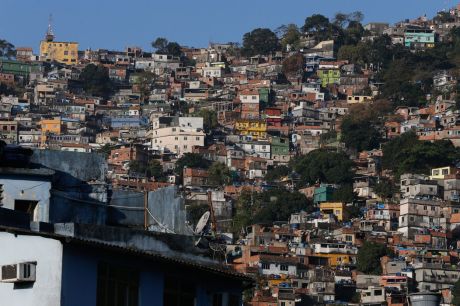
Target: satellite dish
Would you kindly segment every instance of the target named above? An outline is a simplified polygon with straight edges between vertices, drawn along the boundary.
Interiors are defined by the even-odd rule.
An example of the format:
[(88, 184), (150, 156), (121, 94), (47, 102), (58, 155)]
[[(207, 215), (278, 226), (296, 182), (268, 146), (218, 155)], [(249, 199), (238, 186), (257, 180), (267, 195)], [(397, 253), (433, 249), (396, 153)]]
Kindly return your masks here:
[(201, 217), (197, 224), (195, 229), (195, 233), (196, 235), (200, 235), (202, 233), (208, 222), (210, 217), (210, 213), (211, 212), (207, 211)]

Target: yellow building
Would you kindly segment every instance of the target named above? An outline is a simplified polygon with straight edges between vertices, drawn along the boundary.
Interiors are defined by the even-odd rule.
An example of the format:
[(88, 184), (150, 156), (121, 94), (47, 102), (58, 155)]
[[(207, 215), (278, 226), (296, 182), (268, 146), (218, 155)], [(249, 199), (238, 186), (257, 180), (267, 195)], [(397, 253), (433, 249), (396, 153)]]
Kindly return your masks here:
[(437, 168), (431, 169), (431, 173), (430, 180), (437, 180), (444, 179), (446, 175), (456, 174), (457, 170), (455, 167), (440, 167), (442, 168)]
[(265, 121), (261, 120), (240, 119), (242, 120), (237, 120), (235, 123), (235, 129), (237, 133), (238, 134), (244, 136), (250, 136), (255, 140), (262, 139), (266, 139), (267, 137), (267, 125)]
[(333, 253), (332, 253), (328, 253), (330, 254), (314, 254), (315, 257), (327, 258), (328, 262), (328, 266), (333, 267), (339, 266), (342, 265), (352, 264), (356, 262), (356, 255), (354, 254)]
[(40, 121), (41, 129), (41, 144), (42, 146), (46, 144), (47, 138), (49, 134), (60, 135), (62, 131), (62, 122), (61, 120), (59, 117), (52, 119), (44, 119)]
[(69, 65), (73, 65), (77, 64), (78, 60), (78, 43), (74, 42), (60, 42), (44, 40), (40, 44), (40, 56), (42, 60), (47, 61), (54, 61), (65, 64)]
[(347, 103), (351, 104), (360, 103), (371, 102), (373, 101), (373, 97), (372, 96), (360, 95), (348, 95), (347, 98)]
[(324, 203), (320, 203), (320, 212), (324, 214), (330, 215), (332, 214), (336, 216), (338, 221), (343, 221), (346, 217), (345, 207), (345, 203), (339, 202), (322, 202)]
[(48, 25), (48, 30), (43, 41), (41, 41), (40, 46), (40, 56), (41, 60), (46, 61), (54, 61), (65, 64), (70, 65), (74, 65), (78, 63), (78, 43), (74, 42), (62, 42), (54, 41), (55, 37), (51, 25), (51, 15), (50, 17), (50, 21)]

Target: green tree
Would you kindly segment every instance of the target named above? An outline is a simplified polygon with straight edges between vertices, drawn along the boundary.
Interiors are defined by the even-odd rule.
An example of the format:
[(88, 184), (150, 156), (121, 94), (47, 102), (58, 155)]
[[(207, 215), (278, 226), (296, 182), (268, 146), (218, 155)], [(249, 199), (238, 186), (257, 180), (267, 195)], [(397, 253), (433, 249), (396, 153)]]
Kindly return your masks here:
[(460, 306), (460, 280), (457, 280), (454, 285), (452, 289), (452, 296), (453, 294), (452, 304), (455, 306)]
[(312, 151), (305, 155), (298, 158), (293, 161), (293, 167), (295, 171), (301, 175), (302, 182), (310, 184), (313, 184), (317, 182), (326, 183), (339, 184), (351, 182), (353, 175), (352, 167), (353, 163), (345, 153), (341, 152), (332, 152), (322, 149)]
[(382, 164), (383, 168), (392, 170), (397, 177), (404, 173), (423, 173), (428, 174), (431, 168), (453, 165), (460, 157), (460, 151), (448, 140), (441, 140), (433, 142), (423, 141), (418, 140), (417, 136), (412, 132), (408, 132), (390, 141), (383, 146), (383, 155)]
[(301, 35), (300, 31), (297, 25), (293, 24), (287, 24), (289, 25), (284, 25), (280, 26), (275, 32), (279, 35), (281, 45), (283, 50), (287, 50), (286, 49), (289, 44), (291, 50), (298, 50), (299, 48), (300, 39)]
[(180, 175), (182, 175), (182, 172), (185, 167), (194, 168), (208, 169), (210, 165), (210, 163), (208, 160), (204, 159), (202, 155), (195, 153), (186, 153), (176, 161), (176, 163), (175, 172)]
[(311, 211), (313, 206), (302, 193), (296, 191), (290, 192), (284, 189), (273, 189), (259, 194), (258, 204), (258, 208), (253, 217), (254, 222), (259, 223), (272, 223), (276, 221), (288, 221), (292, 213), (298, 212), (302, 210), (307, 211)]
[(381, 136), (379, 131), (372, 122), (369, 121), (365, 118), (360, 118), (349, 115), (344, 117), (341, 126), (341, 141), (345, 143), (346, 147), (349, 148), (355, 149), (359, 152), (365, 150), (370, 150), (378, 147), (381, 139)]
[(202, 117), (203, 119), (203, 126), (206, 133), (210, 133), (211, 132), (218, 127), (218, 121), (217, 114), (215, 111), (203, 108), (193, 116), (197, 117)]
[(80, 80), (86, 93), (92, 95), (107, 98), (112, 94), (113, 90), (113, 84), (109, 76), (109, 73), (107, 68), (101, 65), (88, 64), (82, 71), (80, 75)]
[(239, 196), (236, 202), (235, 207), (235, 212), (233, 220), (233, 231), (237, 238), (241, 232), (245, 230), (245, 228), (253, 223), (252, 215), (253, 216), (256, 205), (254, 205), (254, 196), (255, 196), (254, 192), (244, 190)]
[(305, 61), (303, 56), (300, 52), (290, 56), (283, 61), (282, 66), (282, 72), (287, 76), (292, 77), (296, 77), (301, 81), (302, 81), (304, 72), (304, 65)]
[(209, 184), (215, 186), (220, 186), (227, 185), (231, 183), (231, 174), (229, 168), (224, 164), (219, 162), (215, 162), (209, 167), (208, 171), (209, 177), (208, 176), (209, 182)]
[(167, 54), (170, 55), (174, 56), (179, 57), (182, 55), (182, 47), (176, 42), (169, 42), (166, 47)]
[(181, 56), (182, 52), (181, 47), (177, 42), (169, 42), (166, 38), (162, 37), (157, 37), (151, 44), (157, 54), (166, 54), (174, 56)]
[(335, 24), (330, 22), (328, 18), (320, 14), (314, 14), (308, 17), (307, 17), (303, 26), (302, 29), (304, 32), (308, 32), (312, 34), (317, 42), (328, 40), (335, 40), (335, 45), (340, 45), (339, 41), (343, 33), (341, 28)]
[(116, 145), (114, 145), (107, 143), (108, 144), (104, 144), (98, 151), (98, 153), (100, 153), (107, 157), (109, 156), (112, 150), (116, 148)]
[(265, 176), (265, 180), (269, 182), (274, 182), (279, 180), (284, 177), (288, 176), (292, 171), (293, 170), (289, 167), (285, 165), (281, 165), (271, 168), (268, 169), (266, 174)]
[(332, 200), (334, 201), (341, 202), (350, 203), (354, 202), (357, 197), (356, 193), (353, 190), (353, 185), (349, 183), (350, 184), (345, 184), (341, 185), (338, 189), (336, 189), (332, 195)]
[(14, 45), (5, 40), (1, 39), (0, 40), (0, 58), (5, 58), (9, 59), (15, 56), (15, 52), (16, 53)]
[(167, 53), (166, 48), (168, 44), (169, 43), (167, 39), (162, 37), (159, 37), (152, 41), (151, 46), (155, 49), (157, 53)]
[(397, 190), (394, 184), (391, 180), (383, 178), (381, 178), (374, 188), (374, 192), (380, 197), (385, 200), (386, 199), (391, 199), (397, 191)]
[(305, 32), (315, 32), (320, 33), (328, 30), (330, 26), (330, 22), (328, 18), (320, 14), (314, 14), (308, 17), (307, 17), (303, 26), (302, 29)]
[(246, 190), (241, 193), (236, 204), (236, 211), (234, 219), (234, 231), (238, 232), (243, 228), (255, 223), (272, 223), (276, 221), (286, 221), (290, 219), (291, 214), (301, 211), (305, 211), (310, 212), (314, 210), (313, 203), (309, 200), (301, 193), (297, 191), (290, 192), (285, 189), (274, 189), (259, 193)]
[(149, 71), (143, 71), (141, 72), (136, 74), (135, 77), (135, 82), (139, 87), (140, 96), (140, 100), (144, 102), (148, 101), (151, 91), (152, 85), (154, 84), (155, 78), (155, 74)]
[(276, 51), (280, 50), (280, 45), (276, 34), (269, 29), (265, 28), (257, 28), (250, 32), (244, 34), (243, 39), (243, 45), (241, 51), (243, 55), (248, 57), (256, 55), (268, 55)]
[(152, 160), (147, 163), (142, 163), (138, 161), (134, 160), (129, 163), (129, 168), (131, 173), (143, 176), (150, 178), (153, 177), (157, 180), (162, 180), (160, 179), (164, 176), (163, 169), (163, 168), (160, 161), (156, 160)]
[(381, 257), (391, 255), (392, 253), (385, 245), (373, 242), (365, 241), (362, 247), (358, 250), (357, 259), (357, 263), (356, 268), (357, 266), (358, 271), (368, 274), (377, 275), (381, 275), (382, 271), (380, 261)]

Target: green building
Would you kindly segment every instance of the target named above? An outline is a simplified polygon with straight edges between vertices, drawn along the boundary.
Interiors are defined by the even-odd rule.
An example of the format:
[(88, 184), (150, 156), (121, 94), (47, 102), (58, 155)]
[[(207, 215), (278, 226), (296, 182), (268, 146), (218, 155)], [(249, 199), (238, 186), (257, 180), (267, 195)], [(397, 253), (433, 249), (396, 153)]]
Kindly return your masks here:
[(0, 59), (0, 72), (5, 73), (13, 74), (16, 76), (21, 76), (27, 78), (29, 77), (31, 73), (39, 73), (44, 70), (42, 64), (39, 62), (22, 62), (14, 60)]
[(404, 34), (404, 43), (406, 47), (413, 49), (420, 49), (433, 48), (435, 45), (435, 34), (433, 30), (429, 29), (407, 29)]
[(272, 158), (277, 155), (289, 155), (289, 140), (286, 138), (277, 137), (273, 136), (271, 140), (271, 154)]
[(271, 104), (272, 100), (272, 94), (270, 88), (259, 88), (258, 90), (259, 96), (259, 102), (266, 106)]
[(315, 188), (314, 193), (314, 203), (317, 204), (323, 202), (328, 202), (332, 201), (332, 196), (335, 190), (335, 188), (333, 186), (329, 185), (322, 185), (319, 187)]
[(319, 69), (317, 70), (317, 74), (321, 81), (321, 85), (322, 87), (326, 87), (329, 85), (335, 84), (339, 84), (340, 82), (340, 78), (341, 72), (340, 74), (340, 69), (336, 68), (332, 68), (326, 69), (327, 68), (323, 69)]

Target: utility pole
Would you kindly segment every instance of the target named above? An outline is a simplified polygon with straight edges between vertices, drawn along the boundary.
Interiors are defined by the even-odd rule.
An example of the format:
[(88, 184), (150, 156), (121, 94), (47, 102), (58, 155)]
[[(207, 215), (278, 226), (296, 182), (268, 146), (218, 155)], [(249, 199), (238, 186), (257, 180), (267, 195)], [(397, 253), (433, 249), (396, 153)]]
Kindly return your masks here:
[(147, 230), (148, 230), (148, 197), (148, 191), (144, 189), (144, 229)]
[(207, 192), (207, 199), (210, 211), (211, 219), (211, 228), (214, 235), (217, 233), (217, 222), (215, 217), (214, 210), (212, 202), (212, 192), (213, 191), (209, 190)]

